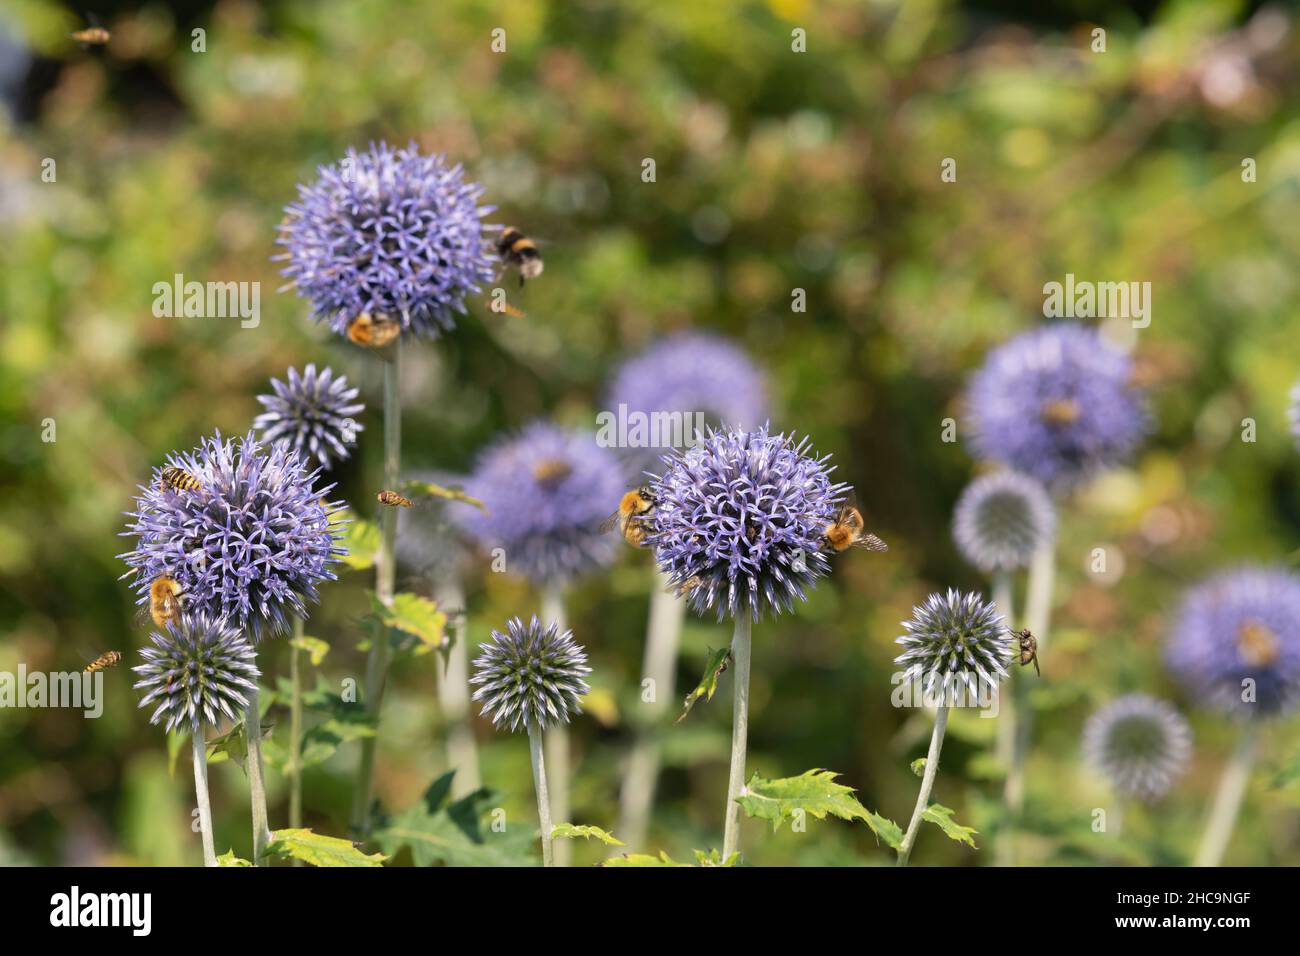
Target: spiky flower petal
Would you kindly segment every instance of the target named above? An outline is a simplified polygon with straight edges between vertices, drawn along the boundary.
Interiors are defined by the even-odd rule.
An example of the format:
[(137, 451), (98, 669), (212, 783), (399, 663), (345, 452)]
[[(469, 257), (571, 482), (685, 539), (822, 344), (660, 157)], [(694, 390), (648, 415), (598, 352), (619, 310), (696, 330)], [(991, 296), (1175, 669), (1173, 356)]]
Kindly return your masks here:
[(481, 220), (492, 208), (478, 205), (484, 189), (465, 179), (460, 165), (449, 166), (441, 156), (422, 156), (414, 144), (401, 151), (379, 142), (360, 154), (352, 148), (339, 164), (319, 168), (316, 182), (299, 188), (299, 200), (287, 207), (279, 243), (287, 247), (283, 274), (292, 278), (297, 292), (311, 301), (315, 319), (326, 322), (336, 334), (345, 334), (348, 324), (362, 313), (399, 320), (405, 333), (432, 339), (455, 327), (454, 312), (465, 313), (464, 299), (492, 278), (495, 259)]
[(556, 622), (544, 627), (534, 615), (526, 626), (517, 616), (508, 621), (505, 633), (494, 630), (489, 641), (483, 644), (474, 663), (475, 672), (469, 683), (480, 685), (473, 695), (474, 700), (483, 702), (482, 714), (491, 718), (495, 726), (511, 730), (543, 730), (552, 725), (568, 723), (573, 715), (581, 713), (580, 700), (590, 689), (583, 677), (591, 672), (585, 651), (574, 641), (571, 630), (560, 631)]
[(346, 377), (336, 375), (328, 367), (318, 374), (314, 364), (309, 364), (303, 373), (292, 367), (288, 369), (287, 383), (274, 378), (270, 381), (274, 394), (257, 396), (266, 410), (255, 418), (253, 425), (267, 444), (285, 440), (299, 453), (312, 458), (323, 468), (328, 469), (332, 462), (346, 460), (350, 454), (349, 446), (356, 443), (356, 434), (364, 429), (354, 418), (364, 411), (364, 404), (355, 401), (360, 390), (349, 387)]
[(142, 678), (132, 686), (144, 692), (139, 707), (157, 704), (149, 719), (152, 724), (164, 723), (167, 733), (182, 725), (194, 735), (201, 734), (204, 727), (216, 727), (222, 717), (235, 722), (248, 706), (246, 692), (255, 690), (259, 675), (254, 648), (238, 629), (201, 611), (185, 611), (163, 631), (151, 634), (152, 645), (139, 651), (145, 662), (132, 669)]
[(1191, 752), (1191, 730), (1186, 721), (1172, 705), (1143, 694), (1130, 694), (1114, 700), (1093, 714), (1085, 725), (1083, 737), (1084, 754), (1089, 763), (1101, 771), (1120, 794), (1152, 802), (1163, 796), (1186, 768)]
[(1132, 454), (1150, 426), (1143, 398), (1131, 383), (1131, 359), (1104, 341), (1095, 329), (1067, 321), (1034, 329), (993, 350), (974, 377), (967, 397), (976, 453), (1030, 475), (1052, 488), (1065, 488), (1079, 483), (1101, 469), (1121, 463)]
[(1300, 576), (1285, 570), (1246, 566), (1216, 576), (1188, 591), (1176, 616), (1167, 647), (1167, 662), (1195, 699), (1244, 718), (1260, 718), (1288, 712), (1300, 701)]
[(502, 548), (507, 570), (524, 575), (540, 586), (559, 584), (613, 562), (619, 543), (616, 535), (600, 533), (601, 521), (613, 511), (628, 483), (613, 451), (598, 446), (592, 435), (539, 421), (484, 451), (467, 482), (466, 492), (484, 502), (487, 512), (469, 508), (456, 513), (470, 534), (489, 548)]
[(659, 568), (684, 589), (690, 606), (699, 612), (716, 608), (718, 619), (748, 613), (757, 621), (765, 612), (774, 615), (807, 598), (805, 592), (830, 570), (823, 537), (849, 487), (832, 482), (829, 457), (813, 458), (808, 438), (796, 442), (791, 436), (769, 434), (766, 426), (757, 430), (709, 431), (700, 445), (664, 457), (665, 471), (649, 483), (657, 505), (646, 519)]
[(1055, 512), (1049, 495), (1037, 481), (1025, 475), (1009, 471), (999, 471), (977, 478), (963, 492), (955, 508), (953, 527), (954, 538), (965, 559), (986, 573), (1015, 570), (1027, 566), (1035, 551), (1051, 539), (1055, 528)]
[(976, 593), (950, 589), (944, 594), (932, 593), (922, 605), (914, 607), (912, 619), (902, 623), (906, 633), (895, 640), (906, 649), (894, 661), (904, 669), (906, 681), (919, 682), (925, 697), (953, 702), (959, 686), (963, 685), (978, 697), (982, 689), (994, 688), (1008, 676), (1007, 667), (1012, 658), (1011, 637), (1006, 624), (995, 605)]
[(308, 603), (318, 601), (318, 583), (337, 577), (329, 567), (343, 551), (336, 546), (330, 517), (339, 506), (323, 500), (333, 486), (316, 487), (317, 471), (308, 471), (300, 454), (281, 442), (264, 453), (252, 432), (235, 442), (216, 433), (190, 452), (169, 454), (165, 465), (183, 470), (198, 484), (194, 488), (175, 488), (161, 482), (162, 468), (155, 469), (148, 487), (142, 487), (125, 536), (138, 537), (135, 549), (120, 556), (133, 571), (139, 606), (148, 608), (150, 586), (161, 576), (170, 576), (180, 585), (182, 607), (227, 620), (255, 641), (287, 630), (291, 615), (306, 616)]

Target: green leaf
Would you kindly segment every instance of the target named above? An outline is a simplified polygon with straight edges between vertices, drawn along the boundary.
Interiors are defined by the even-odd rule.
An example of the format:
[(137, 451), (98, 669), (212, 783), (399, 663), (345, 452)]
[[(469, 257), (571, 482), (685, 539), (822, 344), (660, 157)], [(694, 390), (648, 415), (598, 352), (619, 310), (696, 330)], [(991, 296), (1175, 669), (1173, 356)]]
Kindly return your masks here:
[(416, 866), (530, 866), (539, 865), (537, 831), (534, 827), (520, 823), (500, 826), (505, 820), (496, 813), (497, 794), (483, 787), (457, 801), (449, 801), (453, 772), (448, 772), (432, 783), (419, 803), (386, 823), (374, 836), (378, 845), (392, 857), (408, 846)]
[(235, 856), (233, 848), (225, 853), (217, 856), (216, 860), (219, 867), (252, 867), (251, 862)]
[(599, 865), (605, 867), (689, 867), (690, 864), (676, 862), (669, 857), (664, 850), (656, 856), (648, 854), (626, 854), (604, 860)]
[(924, 769), (927, 763), (928, 758), (924, 757), (915, 759), (911, 762), (910, 767), (913, 773), (919, 777), (923, 776)]
[(977, 847), (972, 837), (978, 832), (973, 828), (962, 826), (952, 819), (954, 810), (937, 804), (931, 804), (922, 812), (922, 819), (935, 824), (952, 840), (968, 844), (972, 849)]
[(719, 677), (726, 669), (732, 659), (730, 649), (725, 647), (717, 651), (709, 650), (709, 655), (700, 681), (685, 699), (683, 711), (675, 722), (681, 722), (689, 713), (697, 701), (702, 697), (707, 701), (711, 700), (716, 690)]
[(772, 821), (774, 832), (786, 820), (793, 819), (799, 810), (823, 820), (829, 814), (846, 820), (867, 819), (868, 812), (853, 795), (853, 788), (834, 782), (837, 773), (828, 770), (814, 769), (796, 777), (773, 780), (762, 779), (756, 772), (751, 778), (742, 794), (735, 799), (750, 817)]
[(376, 736), (373, 722), (342, 720), (331, 718), (305, 732), (302, 738), (301, 765), (305, 767), (322, 763), (330, 758), (342, 744), (354, 740)]
[(552, 838), (590, 838), (595, 837), (605, 844), (613, 846), (621, 846), (626, 845), (606, 831), (598, 827), (589, 825), (576, 825), (569, 823), (563, 823), (553, 826), (551, 834)]
[(366, 854), (350, 841), (315, 833), (309, 828), (274, 830), (271, 841), (266, 850), (266, 855), (283, 859), (296, 859), (318, 867), (380, 867), (386, 858), (382, 853)]
[(697, 849), (693, 851), (696, 861), (696, 865), (702, 867), (735, 867), (740, 857), (740, 852), (734, 853), (723, 861), (720, 850), (714, 848), (706, 852)]
[(331, 523), (338, 526), (338, 530), (341, 535), (338, 544), (346, 553), (341, 556), (342, 562), (352, 569), (364, 570), (373, 566), (380, 548), (382, 539), (379, 527), (373, 523), (349, 514), (350, 520), (345, 524), (340, 520)]
[(371, 593), (372, 614), (382, 625), (416, 637), (420, 642), (418, 653), (427, 653), (432, 650), (447, 651), (451, 648), (446, 629), (447, 615), (438, 609), (435, 601), (415, 594), (403, 592), (394, 595), (391, 606), (383, 604), (375, 594)]
[(319, 666), (330, 649), (330, 645), (324, 640), (310, 636), (302, 636), (304, 637), (291, 639), (291, 646), (308, 653), (312, 666)]
[(468, 495), (459, 487), (446, 487), (433, 483), (415, 480), (405, 482), (402, 486), (403, 492), (410, 497), (433, 497), (465, 503), (477, 508), (485, 514), (488, 513), (484, 502)]
[(868, 811), (865, 821), (878, 840), (883, 841), (888, 847), (897, 850), (901, 845), (904, 834), (900, 826), (891, 820), (872, 811)]

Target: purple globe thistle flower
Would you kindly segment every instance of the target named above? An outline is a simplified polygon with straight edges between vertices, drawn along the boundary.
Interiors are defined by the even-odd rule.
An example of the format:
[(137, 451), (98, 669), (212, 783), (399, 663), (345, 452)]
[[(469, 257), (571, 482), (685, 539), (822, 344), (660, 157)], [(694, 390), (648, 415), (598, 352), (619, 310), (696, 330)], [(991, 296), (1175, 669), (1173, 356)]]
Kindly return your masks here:
[[(140, 607), (148, 607), (151, 583), (165, 575), (179, 583), (183, 608), (226, 619), (256, 641), (288, 630), (290, 614), (306, 616), (306, 601), (318, 601), (318, 583), (337, 577), (329, 568), (342, 552), (336, 545), (330, 517), (340, 506), (323, 500), (333, 486), (315, 487), (318, 471), (308, 471), (301, 456), (285, 443), (275, 444), (264, 455), (252, 432), (235, 442), (220, 436), (206, 438), (192, 452), (169, 454), (164, 469), (155, 469), (149, 485), (142, 488), (125, 535), (138, 537), (136, 549), (120, 555), (133, 571)], [(179, 488), (162, 479), (167, 469), (180, 469), (195, 485)]]
[(1185, 770), (1191, 753), (1191, 731), (1189, 725), (1172, 705), (1143, 694), (1130, 694), (1114, 700), (1093, 714), (1084, 726), (1083, 749), (1088, 762), (1103, 773), (1118, 793), (1146, 801), (1156, 801), (1164, 795)]
[(971, 383), (967, 402), (973, 430), (972, 444), (979, 455), (1033, 476), (1049, 487), (1063, 488), (1075, 485), (1102, 468), (1119, 464), (1131, 455), (1148, 430), (1149, 421), (1142, 396), (1131, 383), (1131, 359), (1104, 341), (1096, 330), (1074, 323), (1057, 323), (1023, 333), (993, 351)]
[(1300, 577), (1279, 569), (1246, 567), (1218, 575), (1190, 590), (1183, 600), (1168, 641), (1166, 658), (1169, 666), (1196, 698), (1238, 716), (1249, 718), (1277, 715), (1293, 709), (1300, 696)]
[(274, 394), (257, 396), (266, 410), (254, 419), (253, 426), (267, 444), (286, 440), (299, 454), (310, 455), (325, 470), (331, 466), (331, 454), (337, 462), (350, 457), (349, 446), (356, 443), (356, 433), (365, 429), (353, 418), (364, 411), (364, 404), (355, 402), (359, 389), (349, 388), (346, 377), (336, 375), (328, 367), (318, 374), (313, 363), (301, 374), (294, 368), (288, 368), (288, 384), (273, 378), (271, 384)]
[[(704, 427), (738, 430), (757, 427), (768, 419), (769, 413), (763, 377), (745, 352), (725, 339), (713, 335), (693, 332), (680, 334), (658, 342), (625, 363), (616, 374), (606, 396), (607, 409), (642, 417), (651, 425), (657, 422), (667, 423), (663, 429), (646, 428), (645, 444), (632, 449), (640, 469), (654, 466), (662, 454), (685, 447)], [(675, 429), (676, 420), (682, 421), (681, 429)], [(629, 423), (629, 436), (635, 434)]]
[(184, 723), (194, 736), (200, 734), (204, 725), (215, 727), (222, 715), (234, 722), (248, 707), (248, 699), (243, 692), (255, 690), (259, 672), (256, 666), (256, 651), (240, 632), (220, 618), (212, 618), (206, 613), (185, 611), (163, 631), (151, 634), (153, 646), (140, 649), (145, 663), (132, 668), (142, 678), (132, 686), (146, 691), (138, 706), (143, 707), (158, 701), (149, 723), (164, 721), (167, 733)]
[(493, 209), (479, 205), (483, 187), (465, 180), (461, 165), (449, 166), (441, 156), (421, 156), (413, 143), (402, 151), (381, 143), (360, 154), (352, 148), (338, 165), (320, 167), (317, 181), (299, 188), (299, 200), (289, 205), (279, 241), (288, 252), (276, 258), (289, 262), (281, 273), (291, 278), (298, 294), (312, 301), (314, 319), (327, 322), (334, 332), (344, 335), (349, 323), (362, 313), (400, 321), (404, 332), (432, 339), (454, 328), (454, 312), (466, 313), (463, 300), (492, 278), (495, 257), (480, 220)]
[(769, 434), (766, 426), (754, 431), (709, 431), (700, 445), (664, 457), (665, 472), (648, 483), (656, 506), (643, 520), (648, 523), (647, 543), (654, 548), (658, 565), (687, 596), (688, 605), (700, 613), (716, 607), (718, 619), (748, 613), (757, 621), (765, 611), (774, 615), (804, 599), (817, 580), (829, 572), (824, 536), (849, 486), (832, 482), (828, 457), (811, 457), (808, 438), (796, 443), (791, 436)]
[(617, 505), (626, 488), (626, 479), (615, 455), (596, 444), (593, 435), (540, 422), (489, 448), (481, 456), (467, 483), (467, 492), (484, 503), (487, 513), (471, 508), (456, 513), (471, 536), (488, 546), (503, 548), (508, 569), (523, 575), (538, 585), (558, 585), (613, 561), (619, 542), (616, 535), (600, 533), (601, 523)]
[(590, 689), (583, 677), (591, 672), (585, 651), (574, 640), (570, 630), (560, 631), (556, 622), (544, 627), (534, 615), (526, 626), (518, 617), (508, 620), (506, 634), (493, 630), (490, 640), (482, 645), (470, 683), (480, 685), (472, 699), (483, 701), (482, 715), (490, 717), (494, 725), (516, 731), (520, 729), (541, 731), (552, 725), (568, 723), (573, 715), (581, 714), (580, 700)]
[(954, 538), (965, 559), (986, 573), (1015, 570), (1027, 566), (1036, 550), (1050, 540), (1055, 530), (1055, 514), (1051, 500), (1044, 488), (1035, 479), (1010, 471), (998, 471), (975, 479), (963, 492), (955, 508), (953, 527)]
[(924, 695), (953, 703), (958, 684), (963, 684), (974, 694), (979, 695), (980, 685), (995, 687), (1008, 676), (1007, 668), (1012, 658), (1011, 642), (1007, 625), (994, 604), (985, 601), (980, 594), (949, 589), (946, 594), (932, 593), (922, 605), (914, 607), (912, 620), (902, 623), (906, 633), (895, 641), (906, 649), (894, 661), (902, 667), (908, 682), (920, 682)]

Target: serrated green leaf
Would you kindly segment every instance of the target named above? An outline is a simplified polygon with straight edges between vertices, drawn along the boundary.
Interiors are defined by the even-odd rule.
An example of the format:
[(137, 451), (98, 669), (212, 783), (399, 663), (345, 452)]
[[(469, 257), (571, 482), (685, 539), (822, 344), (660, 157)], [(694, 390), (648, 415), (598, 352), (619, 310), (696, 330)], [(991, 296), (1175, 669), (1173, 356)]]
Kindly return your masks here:
[(904, 834), (900, 826), (893, 821), (873, 811), (868, 811), (865, 821), (878, 840), (884, 842), (888, 847), (897, 850), (901, 845)]
[(300, 638), (293, 638), (290, 642), (291, 646), (308, 653), (312, 666), (319, 666), (330, 649), (330, 645), (324, 640), (310, 636), (304, 636)]
[(784, 821), (794, 818), (797, 812), (801, 811), (823, 820), (828, 814), (847, 820), (859, 819), (868, 820), (868, 812), (857, 799), (852, 788), (835, 782), (836, 772), (816, 768), (797, 777), (767, 780), (754, 773), (744, 791), (736, 800), (749, 817), (771, 821), (775, 832)]
[(252, 867), (251, 862), (235, 856), (233, 848), (225, 853), (217, 856), (216, 860), (218, 867)]
[[(228, 759), (244, 770), (248, 753), (245, 724), (242, 720), (227, 732), (213, 739), (205, 741), (207, 750), (207, 759), (209, 764), (219, 763)], [(263, 723), (261, 729), (264, 747), (268, 744), (275, 725)]]
[(404, 592), (394, 595), (392, 605), (386, 605), (371, 592), (372, 615), (384, 626), (416, 637), (420, 644), (417, 653), (427, 653), (434, 650), (443, 651), (449, 648), (446, 626), (447, 614), (441, 611), (433, 600), (411, 593)]
[(492, 825), (499, 821), (495, 815), (497, 796), (491, 791), (482, 787), (458, 801), (449, 802), (453, 772), (448, 772), (432, 783), (419, 803), (389, 821), (375, 833), (375, 840), (383, 850), (393, 856), (404, 848), (409, 848), (416, 866), (441, 864), (452, 866), (534, 866), (540, 863), (537, 829), (524, 823), (507, 824), (501, 829)]
[(350, 520), (332, 522), (341, 536), (338, 541), (338, 546), (346, 552), (341, 557), (342, 562), (352, 569), (363, 570), (373, 567), (382, 542), (381, 532), (378, 525), (349, 514)]
[(919, 777), (923, 776), (924, 769), (927, 763), (928, 758), (924, 757), (915, 759), (911, 762), (910, 767), (913, 773)]
[(731, 651), (725, 647), (716, 651), (710, 650), (700, 681), (685, 699), (682, 713), (675, 721), (680, 722), (687, 716), (697, 701), (702, 698), (709, 702), (716, 691), (719, 678), (731, 661)]
[(365, 854), (352, 842), (344, 839), (315, 833), (310, 828), (299, 828), (273, 831), (271, 841), (266, 850), (266, 855), (283, 859), (296, 859), (317, 867), (380, 867), (387, 857), (383, 853)]
[(952, 840), (965, 843), (973, 848), (977, 848), (973, 838), (978, 831), (969, 827), (962, 826), (952, 819), (954, 810), (937, 804), (931, 804), (922, 812), (922, 819), (935, 824)]
[(551, 835), (553, 839), (558, 838), (597, 838), (606, 845), (621, 846), (626, 845), (606, 831), (598, 827), (590, 825), (577, 825), (569, 823), (562, 823), (553, 826)]
[(690, 864), (677, 862), (671, 859), (665, 851), (661, 851), (657, 856), (648, 854), (625, 854), (602, 861), (599, 866), (606, 867), (690, 867)]
[(696, 861), (696, 865), (700, 867), (735, 867), (740, 857), (740, 852), (735, 852), (723, 861), (720, 850), (713, 848), (707, 852), (697, 849), (693, 851)]
[(406, 481), (401, 487), (404, 493), (409, 497), (433, 497), (462, 502), (477, 508), (486, 514), (488, 509), (481, 500), (471, 497), (458, 487), (446, 487), (433, 483), (415, 480)]

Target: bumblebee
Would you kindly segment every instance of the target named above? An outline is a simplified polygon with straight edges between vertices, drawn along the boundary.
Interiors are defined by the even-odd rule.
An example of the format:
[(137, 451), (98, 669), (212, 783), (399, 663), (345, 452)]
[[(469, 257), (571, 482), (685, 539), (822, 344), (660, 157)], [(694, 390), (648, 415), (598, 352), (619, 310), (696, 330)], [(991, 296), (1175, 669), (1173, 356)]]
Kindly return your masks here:
[(113, 650), (102, 654), (86, 666), (83, 670), (84, 673), (92, 673), (114, 667), (121, 661), (122, 657), (121, 652)]
[(644, 546), (647, 531), (644, 521), (638, 520), (652, 514), (658, 504), (649, 486), (641, 486), (624, 494), (617, 510), (602, 523), (599, 529), (601, 533), (606, 533), (617, 526), (627, 541), (634, 546), (640, 547)]
[(187, 491), (198, 492), (202, 486), (198, 479), (188, 472), (178, 467), (168, 466), (162, 469), (159, 482), (160, 490), (165, 490), (169, 488), (177, 492)]
[(385, 490), (378, 493), (377, 498), (380, 503), (386, 506), (412, 508), (413, 502), (409, 499), (392, 490)]
[(401, 323), (385, 316), (373, 316), (369, 313), (361, 313), (349, 323), (346, 332), (348, 339), (357, 345), (367, 348), (377, 349), (386, 347), (399, 337), (402, 330)]
[(1037, 676), (1041, 676), (1037, 654), (1037, 640), (1028, 628), (1012, 633), (1017, 642), (1017, 651), (1018, 663), (1023, 667), (1033, 662)]
[(149, 593), (150, 599), (149, 613), (156, 626), (165, 629), (169, 623), (177, 620), (180, 612), (182, 588), (175, 579), (167, 575), (162, 575), (152, 582)]
[(823, 549), (836, 553), (841, 553), (852, 548), (860, 548), (872, 551), (883, 552), (888, 550), (887, 544), (877, 536), (864, 530), (864, 520), (859, 510), (851, 504), (845, 504), (841, 508), (832, 523), (828, 524), (823, 533)]
[(518, 270), (520, 288), (524, 285), (525, 281), (535, 279), (543, 273), (544, 263), (535, 243), (515, 227), (511, 226), (504, 229), (497, 241), (496, 252), (507, 267), (513, 267)]

